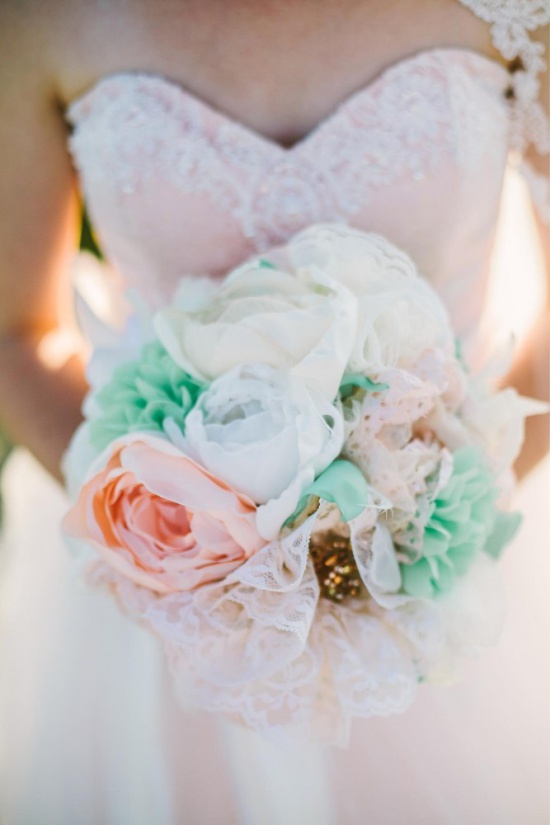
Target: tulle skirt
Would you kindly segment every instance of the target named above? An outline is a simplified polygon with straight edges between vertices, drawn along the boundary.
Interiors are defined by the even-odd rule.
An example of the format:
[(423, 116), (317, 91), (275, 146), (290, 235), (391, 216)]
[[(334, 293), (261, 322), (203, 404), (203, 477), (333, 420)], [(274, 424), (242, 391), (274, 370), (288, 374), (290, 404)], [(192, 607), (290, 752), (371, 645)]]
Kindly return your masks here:
[(423, 686), (413, 707), (402, 716), (356, 722), (348, 749), (315, 746), (281, 749), (220, 718), (180, 707), (174, 698), (163, 657), (155, 639), (123, 616), (108, 595), (84, 585), (78, 564), (59, 539), (59, 523), (67, 505), (64, 494), (26, 453), (19, 451), (9, 461), (4, 480), (7, 514), (0, 555), (0, 821), (5, 825), (204, 825), (211, 823), (349, 825), (356, 823), (468, 825), (542, 825), (548, 821), (549, 731), (548, 584), (548, 486), (550, 462), (539, 468), (520, 489), (516, 504), (526, 512), (524, 527), (502, 562), (509, 614), (500, 644), (469, 665), (457, 686)]

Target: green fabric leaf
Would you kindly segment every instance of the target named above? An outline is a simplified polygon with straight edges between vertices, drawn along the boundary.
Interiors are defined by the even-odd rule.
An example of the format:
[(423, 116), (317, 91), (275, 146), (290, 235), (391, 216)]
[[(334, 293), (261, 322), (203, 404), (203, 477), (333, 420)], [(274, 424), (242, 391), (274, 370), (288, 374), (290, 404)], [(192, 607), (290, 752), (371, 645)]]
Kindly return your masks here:
[(350, 396), (355, 388), (361, 388), (371, 392), (379, 392), (389, 389), (389, 385), (384, 383), (377, 383), (373, 381), (366, 376), (361, 374), (350, 373), (346, 373), (341, 380), (339, 390), (341, 396), (344, 400)]
[(360, 470), (349, 461), (337, 459), (323, 472), (315, 480), (305, 491), (295, 511), (286, 523), (290, 523), (302, 512), (311, 496), (337, 504), (344, 521), (348, 522), (360, 515), (368, 504), (371, 498), (370, 489), (368, 484)]

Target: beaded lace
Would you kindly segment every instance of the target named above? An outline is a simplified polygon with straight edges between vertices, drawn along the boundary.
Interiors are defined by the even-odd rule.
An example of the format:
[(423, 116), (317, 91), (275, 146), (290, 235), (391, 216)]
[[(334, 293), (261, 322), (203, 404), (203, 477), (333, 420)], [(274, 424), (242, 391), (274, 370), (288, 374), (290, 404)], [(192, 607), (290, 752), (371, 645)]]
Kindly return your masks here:
[[(491, 33), (495, 47), (509, 63), (511, 68), (510, 100), (511, 104), (511, 146), (521, 158), (531, 145), (541, 156), (550, 153), (550, 140), (548, 120), (540, 101), (540, 74), (547, 66), (542, 43), (531, 40), (530, 32), (550, 23), (550, 5), (547, 0), (458, 0), (476, 15), (491, 25)], [(550, 189), (548, 176), (537, 172), (527, 160), (517, 160), (530, 189), (535, 207), (544, 221), (550, 224)]]
[[(463, 170), (473, 170), (490, 145), (504, 136), (509, 128), (502, 96), (508, 77), (504, 69), (481, 55), (453, 49), (438, 49), (421, 52), (394, 65), (350, 98), (296, 145), (287, 150), (218, 112), (162, 76), (128, 72), (103, 78), (88, 95), (74, 102), (67, 113), (76, 129), (68, 142), (85, 183), (91, 178), (113, 181), (123, 197), (137, 192), (158, 177), (189, 193), (210, 195), (218, 208), (232, 215), (257, 252), (281, 243), (310, 224), (351, 219), (382, 190), (401, 178), (419, 181), (436, 172), (449, 157)], [(480, 65), (488, 76), (480, 79)]]

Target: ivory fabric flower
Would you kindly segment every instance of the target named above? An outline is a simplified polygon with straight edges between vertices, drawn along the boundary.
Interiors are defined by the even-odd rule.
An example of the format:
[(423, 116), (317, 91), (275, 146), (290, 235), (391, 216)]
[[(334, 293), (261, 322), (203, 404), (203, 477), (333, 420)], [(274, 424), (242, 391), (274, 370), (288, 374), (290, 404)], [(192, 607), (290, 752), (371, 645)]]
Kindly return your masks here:
[[(211, 381), (237, 366), (253, 361), (288, 370), (331, 400), (335, 397), (355, 339), (357, 301), (342, 284), (319, 278), (315, 270), (305, 268), (295, 271), (287, 271), (257, 259), (231, 273), (207, 302), (200, 303), (194, 297), (193, 284), (182, 283), (177, 299), (177, 305), (159, 312), (155, 319), (155, 329), (160, 340), (180, 367), (201, 380)], [(187, 290), (191, 292), (189, 306), (186, 298)]]
[(343, 419), (339, 405), (329, 402), (317, 391), (309, 389), (288, 372), (278, 371), (264, 364), (253, 364), (235, 368), (215, 381), (201, 396), (186, 420), (184, 449), (207, 469), (258, 504), (267, 505), (258, 509), (258, 527), (266, 539), (275, 537), (285, 520), (293, 511), (305, 487), (337, 457), (343, 445)]
[(67, 535), (90, 543), (106, 562), (136, 584), (160, 593), (192, 590), (204, 584), (223, 579), (265, 544), (255, 527), (256, 506), (249, 498), (236, 492), (228, 485), (191, 460), (170, 443), (158, 437), (140, 434), (119, 439), (93, 465), (73, 507), (66, 516), (63, 526)]
[(357, 330), (349, 364), (350, 371), (374, 375), (391, 368), (413, 365), (424, 352), (441, 346), (450, 352), (454, 349), (454, 340), (447, 312), (442, 302), (429, 284), (421, 278), (411, 258), (383, 237), (342, 226), (327, 225), (309, 228), (292, 239), (288, 246), (288, 255), (293, 268), (318, 271), (318, 277), (346, 286), (358, 300)]

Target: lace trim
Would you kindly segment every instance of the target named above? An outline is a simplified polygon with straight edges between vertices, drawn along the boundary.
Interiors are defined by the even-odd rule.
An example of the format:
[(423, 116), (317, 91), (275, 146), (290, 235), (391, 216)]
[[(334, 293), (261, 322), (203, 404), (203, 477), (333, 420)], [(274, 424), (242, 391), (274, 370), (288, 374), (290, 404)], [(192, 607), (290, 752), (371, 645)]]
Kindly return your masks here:
[[(541, 156), (550, 153), (550, 139), (548, 119), (539, 100), (540, 90), (539, 74), (547, 67), (543, 44), (532, 40), (530, 36), (531, 32), (550, 23), (550, 5), (547, 0), (458, 0), (478, 17), (491, 25), (491, 33), (494, 46), (512, 66), (510, 91), (511, 103), (511, 148), (524, 155), (527, 148), (532, 145)], [(550, 210), (550, 192), (541, 180), (543, 176), (536, 173), (526, 163), (521, 168), (531, 192), (533, 202), (542, 219), (548, 223)]]
[(505, 59), (511, 62), (520, 58), (523, 70), (536, 77), (547, 66), (543, 56), (544, 48), (541, 43), (533, 42), (528, 33), (550, 23), (550, 7), (547, 0), (458, 0), (478, 17), (491, 25), (491, 31), (495, 47)]
[[(483, 554), (456, 585), (455, 590), (435, 601), (405, 598), (383, 608), (372, 599), (363, 597), (339, 605), (319, 597), (319, 588), (307, 548), (313, 521), (311, 517), (298, 532), (263, 549), (223, 582), (210, 585), (193, 593), (177, 592), (161, 595), (140, 587), (103, 562), (91, 561), (87, 576), (89, 584), (109, 589), (127, 614), (152, 632), (162, 643), (177, 690), (199, 708), (223, 714), (283, 743), (315, 741), (346, 745), (352, 719), (402, 713), (415, 698), (420, 680), (452, 679), (464, 660), (496, 642), (502, 621), (502, 603), (496, 562)], [(275, 554), (275, 568), (266, 557), (270, 554)]]
[[(190, 193), (201, 193), (215, 198), (217, 206), (233, 215), (257, 252), (280, 243), (309, 224), (350, 219), (382, 188), (403, 177), (418, 181), (436, 172), (449, 155), (462, 168), (473, 168), (496, 139), (508, 133), (508, 118), (502, 95), (507, 74), (495, 64), (495, 72), (480, 77), (478, 55), (461, 53), (460, 60), (449, 60), (449, 49), (418, 55), (390, 68), (375, 82), (352, 97), (306, 138), (288, 151), (220, 114), (161, 77), (129, 74), (110, 77), (68, 110), (68, 120), (76, 126), (68, 143), (85, 184), (93, 177), (113, 182), (123, 198), (160, 177)], [(490, 64), (484, 59), (485, 73)]]

